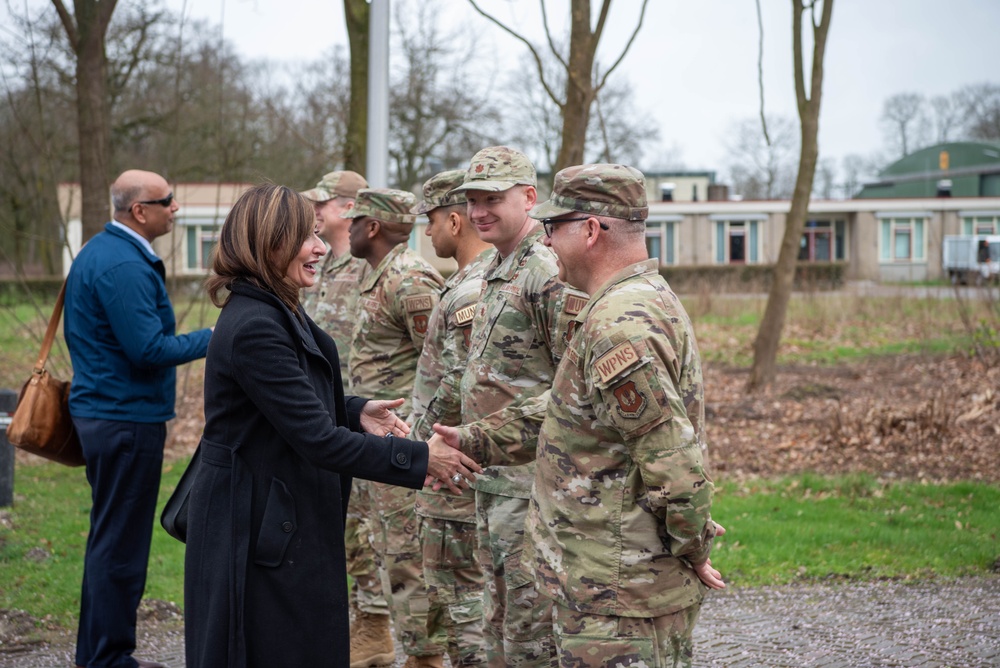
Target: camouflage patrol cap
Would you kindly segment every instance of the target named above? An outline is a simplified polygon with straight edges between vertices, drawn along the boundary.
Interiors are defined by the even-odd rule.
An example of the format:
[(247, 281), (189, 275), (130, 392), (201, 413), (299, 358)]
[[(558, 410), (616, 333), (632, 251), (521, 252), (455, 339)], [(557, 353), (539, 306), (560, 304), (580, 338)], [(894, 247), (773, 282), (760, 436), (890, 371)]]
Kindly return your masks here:
[(537, 186), (536, 170), (526, 155), (514, 149), (504, 146), (484, 148), (475, 154), (466, 173), (463, 184), (457, 187), (454, 191), (478, 190), (496, 192), (504, 191), (516, 185)]
[(384, 188), (374, 189), (365, 188), (358, 191), (355, 200), (355, 206), (343, 214), (342, 218), (356, 218), (368, 216), (381, 221), (408, 224), (416, 223), (416, 215), (410, 212), (417, 200), (411, 192)]
[(589, 164), (569, 167), (562, 170), (555, 175), (552, 194), (548, 200), (535, 206), (529, 213), (532, 218), (539, 219), (550, 218), (574, 212), (617, 218), (630, 221), (643, 221), (648, 217), (648, 211), (644, 175), (637, 169), (622, 164)]
[(425, 214), (434, 209), (441, 207), (462, 204), (466, 204), (466, 197), (464, 192), (457, 192), (453, 190), (462, 184), (466, 174), (465, 170), (458, 169), (441, 172), (428, 179), (423, 185), (422, 193), (423, 199), (414, 206), (410, 213), (419, 214)]
[(339, 196), (350, 198), (355, 198), (359, 190), (368, 187), (366, 180), (356, 172), (348, 170), (330, 172), (324, 175), (314, 188), (300, 193), (306, 198), (316, 202), (324, 202)]

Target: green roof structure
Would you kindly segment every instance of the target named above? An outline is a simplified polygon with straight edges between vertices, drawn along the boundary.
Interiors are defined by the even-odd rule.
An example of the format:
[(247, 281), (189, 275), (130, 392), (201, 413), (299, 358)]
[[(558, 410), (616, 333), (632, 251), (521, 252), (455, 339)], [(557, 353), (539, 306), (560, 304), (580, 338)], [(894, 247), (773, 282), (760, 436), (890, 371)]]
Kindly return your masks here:
[(912, 198), (935, 197), (1000, 197), (1000, 144), (984, 142), (950, 142), (924, 148), (902, 158), (882, 171), (877, 180), (864, 185), (855, 198)]

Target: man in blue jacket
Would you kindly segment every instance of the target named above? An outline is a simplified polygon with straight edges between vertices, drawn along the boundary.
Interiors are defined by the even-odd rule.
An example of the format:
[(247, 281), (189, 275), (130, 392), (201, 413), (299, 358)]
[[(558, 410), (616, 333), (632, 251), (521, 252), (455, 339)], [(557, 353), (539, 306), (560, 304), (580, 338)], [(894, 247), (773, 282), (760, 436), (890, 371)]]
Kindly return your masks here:
[(211, 332), (209, 328), (177, 336), (173, 309), (166, 290), (164, 264), (152, 249), (151, 241), (171, 231), (178, 205), (165, 179), (154, 173), (130, 169), (117, 178), (110, 190), (115, 219), (85, 245), (72, 264), (66, 287), (64, 333), (74, 369), (69, 405), (86, 460), (86, 474), (92, 489), (91, 528), (87, 539), (75, 664), (88, 667), (155, 668), (161, 664), (134, 659), (137, 608), (143, 594), (168, 420), (174, 417), (176, 365), (204, 357)]

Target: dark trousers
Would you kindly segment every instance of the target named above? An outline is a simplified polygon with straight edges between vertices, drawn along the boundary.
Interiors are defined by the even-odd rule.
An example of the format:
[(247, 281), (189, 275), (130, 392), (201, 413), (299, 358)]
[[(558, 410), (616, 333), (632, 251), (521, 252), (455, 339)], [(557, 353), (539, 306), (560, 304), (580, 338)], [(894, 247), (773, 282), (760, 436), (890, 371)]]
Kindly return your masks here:
[(137, 664), (131, 655), (135, 648), (137, 609), (144, 591), (154, 518), (161, 473), (166, 430), (165, 423), (140, 423), (95, 419), (73, 418), (86, 460), (87, 477), (92, 489), (92, 508), (85, 557), (75, 664), (89, 668), (134, 668)]

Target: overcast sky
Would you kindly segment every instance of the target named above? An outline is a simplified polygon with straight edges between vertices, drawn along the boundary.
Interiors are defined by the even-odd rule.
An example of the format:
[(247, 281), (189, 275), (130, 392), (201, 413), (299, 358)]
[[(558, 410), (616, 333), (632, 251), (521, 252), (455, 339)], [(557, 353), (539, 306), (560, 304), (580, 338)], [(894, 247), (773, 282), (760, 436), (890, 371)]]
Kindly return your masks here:
[[(836, 0), (828, 46), (820, 138), (821, 155), (838, 159), (849, 153), (869, 155), (884, 145), (878, 121), (885, 98), (895, 93), (913, 91), (929, 96), (949, 93), (967, 84), (989, 81), (1000, 84), (1000, 0)], [(756, 116), (759, 104), (757, 82), (757, 20), (754, 0), (650, 0), (643, 28), (619, 70), (631, 79), (639, 107), (659, 125), (664, 152), (676, 147), (686, 168), (724, 171), (731, 126), (735, 120)], [(221, 26), (221, 33), (243, 56), (285, 61), (307, 61), (337, 45), (347, 46), (341, 0), (165, 0), (170, 9)], [(795, 118), (791, 54), (791, 4), (789, 0), (761, 0), (764, 26), (765, 107), (769, 113)], [(514, 66), (525, 50), (471, 10), (466, 0), (437, 0), (448, 10), (442, 21), (449, 25), (467, 25), (480, 36), (486, 58)], [(616, 0), (600, 52), (605, 63), (615, 57), (633, 27), (641, 3), (637, 0)], [(480, 3), (526, 31), (539, 22), (538, 0), (484, 0)], [(546, 0), (552, 26), (565, 27), (568, 0)], [(645, 162), (654, 163), (657, 155), (648, 152)]]

